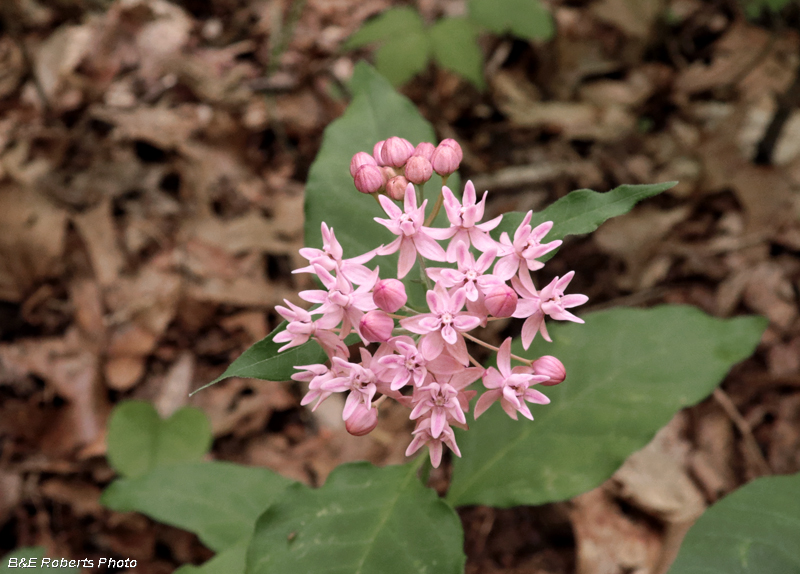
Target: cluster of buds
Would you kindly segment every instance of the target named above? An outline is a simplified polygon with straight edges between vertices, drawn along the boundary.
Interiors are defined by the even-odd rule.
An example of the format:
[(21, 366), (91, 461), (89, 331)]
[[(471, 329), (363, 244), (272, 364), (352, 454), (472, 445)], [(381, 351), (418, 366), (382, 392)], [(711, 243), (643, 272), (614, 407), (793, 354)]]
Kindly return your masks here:
[(375, 144), (372, 155), (366, 152), (358, 152), (353, 156), (350, 166), (350, 172), (357, 190), (363, 193), (370, 194), (383, 191), (395, 201), (403, 201), (407, 184), (423, 185), (431, 178), (434, 172), (445, 178), (457, 170), (463, 157), (461, 147), (455, 140), (445, 139), (436, 147), (425, 141), (415, 147), (408, 140), (398, 137), (392, 137)]
[[(309, 384), (302, 405), (314, 403), (313, 409), (334, 393), (347, 392), (342, 416), (349, 433), (360, 436), (371, 432), (377, 424), (379, 405), (388, 397), (410, 408), (410, 419), (416, 422), (407, 456), (427, 444), (432, 464), (439, 467), (445, 445), (460, 457), (452, 427), (467, 428), (466, 414), (477, 392), (466, 388), (480, 378), (486, 390), (474, 405), (476, 419), (496, 401), (513, 420), (520, 414), (532, 420), (528, 403), (547, 404), (550, 400), (534, 386), (559, 384), (566, 376), (563, 364), (552, 355), (529, 360), (512, 354), (510, 337), (498, 349), (469, 333), (499, 318), (523, 318), (522, 343), (526, 351), (537, 334), (550, 342), (545, 319), (584, 322), (567, 310), (589, 300), (585, 295), (564, 293), (575, 272), (570, 272), (537, 290), (530, 273), (544, 267), (539, 258), (557, 248), (562, 241), (543, 242), (552, 225), (549, 221), (532, 228), (530, 211), (510, 238), (504, 231), (497, 242), (488, 233), (500, 224), (501, 216), (482, 224), (487, 193), (478, 201), (473, 183), (467, 181), (461, 201), (444, 185), (437, 205), (444, 205), (450, 227), (430, 228), (438, 207), (425, 220), (427, 200), (419, 205), (413, 182), (404, 184), (401, 209), (392, 193), (377, 196), (387, 218), (374, 218), (398, 238), (363, 255), (346, 259), (332, 228), (322, 223), (323, 249), (303, 248), (300, 253), (310, 264), (294, 272), (316, 274), (324, 289), (302, 291), (299, 298), (317, 306), (308, 311), (289, 302), (275, 309), (290, 323), (273, 341), (286, 343), (280, 351), (315, 340), (327, 353), (328, 363), (299, 366), (293, 379)], [(460, 160), (460, 147), (449, 139), (435, 147), (423, 143), (416, 147), (399, 137), (377, 143), (373, 156), (360, 152), (350, 165), (358, 187), (365, 168), (375, 168), (390, 189), (381, 169), (405, 166), (407, 178), (416, 176), (412, 162), (416, 156), (438, 171), (445, 162), (451, 173)], [(409, 308), (403, 278), (417, 261), (429, 285), (426, 311)], [(379, 269), (365, 266), (374, 256), (399, 252), (397, 278), (379, 278)], [(497, 367), (484, 368), (469, 354), (467, 340), (497, 352)], [(355, 331), (364, 344), (357, 361), (352, 361), (344, 339)], [(455, 267), (434, 267), (430, 262), (454, 262)], [(365, 347), (375, 342), (374, 354)]]

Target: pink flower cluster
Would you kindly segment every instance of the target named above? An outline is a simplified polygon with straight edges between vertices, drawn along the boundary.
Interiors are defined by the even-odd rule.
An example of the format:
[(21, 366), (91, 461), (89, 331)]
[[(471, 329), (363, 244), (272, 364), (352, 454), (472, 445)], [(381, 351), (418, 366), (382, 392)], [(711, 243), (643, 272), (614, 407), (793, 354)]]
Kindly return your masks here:
[[(564, 294), (574, 272), (556, 278), (541, 290), (536, 288), (530, 273), (544, 266), (537, 259), (557, 248), (561, 241), (543, 242), (553, 223), (547, 222), (532, 228), (530, 211), (511, 237), (503, 232), (497, 242), (488, 233), (499, 225), (501, 216), (482, 224), (487, 193), (478, 201), (473, 183), (467, 181), (461, 201), (445, 185), (440, 192), (450, 227), (434, 228), (425, 225), (427, 200), (418, 205), (414, 183), (405, 183), (402, 208), (395, 203), (387, 182), (378, 198), (387, 217), (374, 219), (398, 237), (392, 242), (357, 257), (346, 259), (332, 229), (322, 223), (323, 249), (304, 248), (300, 252), (310, 264), (294, 272), (314, 273), (324, 288), (300, 292), (300, 298), (316, 306), (309, 311), (291, 303), (275, 308), (289, 323), (273, 340), (285, 344), (280, 351), (314, 340), (327, 352), (328, 364), (299, 365), (293, 379), (309, 384), (302, 405), (314, 403), (313, 409), (334, 393), (348, 393), (342, 415), (349, 433), (360, 436), (371, 432), (378, 423), (378, 407), (388, 396), (411, 409), (410, 419), (417, 422), (407, 456), (427, 445), (433, 466), (439, 467), (445, 445), (460, 457), (452, 427), (467, 428), (466, 415), (477, 392), (466, 388), (480, 378), (486, 390), (474, 405), (476, 418), (496, 401), (513, 420), (518, 414), (533, 419), (527, 403), (547, 404), (550, 400), (533, 386), (559, 384), (566, 376), (563, 364), (556, 357), (546, 356), (533, 360), (512, 355), (510, 337), (497, 349), (469, 333), (495, 319), (507, 317), (523, 318), (522, 343), (526, 350), (538, 332), (550, 342), (544, 319), (584, 322), (567, 310), (587, 302), (586, 295)], [(456, 142), (446, 140), (436, 147), (425, 142), (415, 147), (398, 137), (377, 143), (374, 156), (356, 154), (350, 167), (358, 188), (360, 174), (367, 167), (394, 166), (406, 165), (406, 178), (413, 159), (420, 149), (432, 152), (434, 170), (438, 171), (436, 152), (446, 147), (442, 161), (460, 162), (461, 152)], [(422, 312), (409, 308), (403, 279), (418, 260), (431, 285), (426, 297), (428, 309)], [(397, 278), (379, 279), (379, 269), (365, 266), (374, 256), (399, 252)], [(497, 350), (497, 367), (483, 368), (470, 354), (466, 340)], [(354, 331), (364, 343), (357, 361), (352, 360), (344, 339)], [(450, 262), (455, 267), (435, 267), (429, 262)], [(365, 346), (377, 342), (374, 354)]]
[(434, 171), (438, 174), (445, 177), (456, 171), (463, 157), (460, 145), (452, 139), (445, 139), (435, 148), (431, 143), (424, 142), (415, 147), (408, 140), (398, 137), (392, 137), (375, 144), (372, 155), (365, 152), (357, 152), (351, 160), (350, 172), (358, 191), (369, 194), (383, 191), (394, 200), (402, 201), (409, 183), (421, 185), (430, 180)]

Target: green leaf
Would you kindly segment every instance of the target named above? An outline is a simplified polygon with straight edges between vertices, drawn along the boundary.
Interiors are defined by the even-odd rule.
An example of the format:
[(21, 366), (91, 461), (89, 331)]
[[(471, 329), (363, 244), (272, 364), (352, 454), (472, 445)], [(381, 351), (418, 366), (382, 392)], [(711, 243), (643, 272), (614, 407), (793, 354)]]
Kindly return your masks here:
[[(17, 549), (0, 558), (0, 574), (15, 574), (19, 572), (24, 572), (27, 574), (41, 574), (54, 571), (54, 569), (51, 562), (42, 567), (42, 559), (44, 558), (45, 548), (36, 546), (38, 547), (26, 547)], [(55, 570), (61, 574), (79, 574), (79, 567), (60, 567), (60, 563), (61, 558), (55, 559), (59, 565)], [(24, 560), (25, 567), (21, 565), (20, 560)], [(36, 564), (36, 566), (26, 566), (29, 564)], [(9, 565), (13, 564), (17, 565), (13, 567)]]
[[(323, 221), (334, 228), (336, 236), (342, 245), (345, 258), (356, 257), (382, 244), (388, 244), (396, 237), (372, 219), (387, 216), (373, 198), (357, 192), (349, 172), (349, 164), (352, 157), (358, 151), (372, 152), (374, 144), (391, 136), (403, 137), (415, 144), (424, 141), (435, 143), (435, 135), (431, 126), (420, 114), (412, 102), (395, 91), (385, 78), (368, 65), (360, 61), (356, 66), (351, 85), (354, 98), (342, 117), (333, 122), (326, 128), (320, 150), (310, 169), (305, 196), (305, 245), (312, 247), (322, 247), (320, 226)], [(419, 274), (412, 270), (406, 279), (410, 305), (425, 308), (425, 290), (419, 285)], [(373, 259), (367, 266), (380, 265), (382, 278), (396, 276), (397, 254)], [(424, 188), (431, 208), (441, 189), (441, 179), (435, 175)], [(452, 174), (447, 184), (454, 190), (460, 189), (457, 174)], [(446, 216), (443, 208), (435, 222), (440, 226), (446, 225)]]
[(689, 531), (683, 542), (677, 558), (670, 570), (670, 574), (800, 574), (800, 473), (789, 476), (776, 476), (757, 479), (730, 494), (715, 504), (704, 513)]
[(418, 12), (408, 7), (398, 7), (387, 11), (367, 22), (346, 41), (344, 49), (350, 49), (377, 42), (382, 42), (376, 53), (376, 68), (394, 85), (399, 86), (426, 68), (430, 55), (430, 43)]
[(408, 34), (420, 33), (424, 31), (423, 23), (417, 11), (409, 7), (397, 7), (386, 11), (366, 22), (353, 34), (347, 40), (343, 46), (344, 50), (349, 50), (377, 42), (382, 42)]
[(291, 481), (264, 468), (249, 467), (223, 462), (200, 462), (183, 464), (157, 468), (143, 476), (116, 480), (104, 492), (100, 501), (110, 509), (121, 512), (137, 511), (155, 520), (196, 533), (201, 541), (214, 551), (221, 551), (250, 536), (257, 517), (271, 504), (283, 496), (284, 490)]
[(323, 487), (313, 490), (298, 484), (288, 488), (281, 501), (274, 504), (259, 518), (247, 558), (247, 574), (298, 572), (305, 574), (406, 574), (416, 573), (459, 574), (463, 572), (465, 561), (461, 523), (456, 513), (431, 490), (423, 486), (417, 477), (417, 464), (377, 468), (365, 463), (341, 465), (332, 472)]
[(291, 348), (279, 353), (278, 349), (287, 343), (273, 343), (274, 336), (285, 330), (287, 322), (283, 320), (267, 337), (252, 345), (236, 359), (231, 364), (219, 377), (195, 391), (195, 393), (229, 377), (238, 377), (277, 381), (289, 381), (292, 375), (298, 372), (294, 367), (298, 365), (303, 365), (319, 363), (324, 361), (326, 357), (325, 353), (319, 345), (313, 341)]
[(417, 33), (408, 33), (402, 36), (387, 41), (377, 49), (375, 62), (377, 70), (395, 86), (400, 86), (425, 69), (430, 58), (430, 42), (427, 35), (423, 32)]
[(554, 27), (551, 15), (543, 6), (539, 0), (469, 0), (468, 6), (470, 19), (498, 34), (509, 32), (521, 38), (548, 40), (554, 35)]
[(477, 31), (474, 26), (469, 20), (462, 18), (446, 18), (440, 20), (428, 30), (435, 59), (441, 66), (460, 75), (472, 83), (479, 89), (484, 89), (485, 85), (483, 77), (483, 55), (477, 43)]
[(177, 411), (168, 420), (162, 420), (151, 404), (141, 401), (126, 401), (116, 406), (109, 422), (108, 435), (108, 458), (111, 465), (119, 474), (129, 477), (140, 476), (158, 466), (200, 460), (208, 450), (213, 440), (209, 421), (202, 411), (193, 407), (185, 407)]
[(529, 351), (523, 351), (517, 339), (513, 352), (527, 358), (554, 354), (566, 366), (567, 380), (556, 387), (543, 388), (552, 401), (548, 406), (530, 405), (536, 421), (512, 421), (496, 403), (471, 426), (469, 432), (457, 432), (462, 458), (454, 458), (453, 477), (447, 499), (454, 505), (482, 504), (501, 507), (538, 504), (567, 499), (594, 488), (611, 476), (630, 454), (643, 447), (680, 409), (695, 404), (708, 395), (733, 365), (752, 354), (768, 321), (758, 316), (721, 320), (688, 306), (661, 306), (650, 309), (619, 308), (585, 315), (585, 325), (550, 322), (549, 327), (554, 343), (546, 343), (538, 336)]
[(176, 570), (174, 574), (244, 574), (245, 570), (245, 565), (246, 553), (250, 540), (250, 535), (248, 537), (229, 547), (200, 566), (189, 565), (185, 565)]
[[(569, 235), (580, 235), (592, 232), (608, 219), (624, 214), (631, 210), (635, 204), (642, 200), (656, 195), (675, 186), (678, 182), (663, 182), (665, 183), (636, 185), (625, 184), (605, 193), (600, 193), (586, 189), (576, 190), (561, 198), (542, 211), (533, 214), (530, 224), (533, 227), (547, 221), (553, 221), (553, 227), (544, 240), (551, 241), (561, 239)], [(491, 234), (497, 240), (502, 232), (507, 232), (512, 240), (517, 228), (524, 218), (525, 212), (511, 212), (505, 214), (499, 226)], [(557, 251), (552, 251), (538, 260), (545, 261), (551, 258)]]

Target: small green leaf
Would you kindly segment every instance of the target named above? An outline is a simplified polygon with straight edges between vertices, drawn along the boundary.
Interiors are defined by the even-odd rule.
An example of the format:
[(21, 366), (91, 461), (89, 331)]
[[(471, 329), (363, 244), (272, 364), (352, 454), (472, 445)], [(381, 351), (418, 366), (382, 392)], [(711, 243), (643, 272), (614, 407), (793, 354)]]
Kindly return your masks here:
[(424, 28), (418, 12), (410, 7), (398, 7), (387, 10), (374, 18), (366, 22), (353, 34), (347, 40), (343, 46), (344, 50), (349, 50), (377, 42), (384, 42), (407, 34), (422, 33)]
[(408, 7), (399, 7), (388, 10), (366, 23), (348, 39), (344, 46), (346, 50), (378, 42), (382, 43), (376, 53), (376, 68), (394, 85), (399, 86), (426, 68), (430, 55), (429, 40), (418, 12)]
[(388, 40), (377, 49), (375, 62), (377, 70), (395, 86), (400, 86), (426, 68), (430, 57), (430, 43), (427, 35), (423, 32), (411, 32), (399, 37)]
[[(592, 232), (608, 219), (624, 214), (631, 210), (635, 204), (642, 200), (656, 195), (675, 186), (678, 182), (664, 182), (666, 183), (635, 185), (625, 184), (603, 194), (587, 189), (576, 190), (561, 198), (542, 211), (533, 214), (530, 224), (533, 227), (547, 221), (551, 221), (555, 224), (545, 238), (546, 242), (564, 238), (569, 235), (580, 235)], [(524, 218), (525, 212), (511, 212), (505, 214), (499, 226), (491, 234), (497, 240), (502, 232), (507, 232), (512, 240), (517, 228)], [(545, 261), (551, 258), (556, 252), (552, 251), (538, 260)]]
[(272, 503), (282, 497), (286, 487), (291, 481), (263, 468), (249, 467), (223, 462), (202, 462), (159, 467), (141, 477), (116, 480), (104, 492), (100, 501), (110, 509), (121, 512), (139, 511), (153, 519), (194, 533), (211, 549), (219, 552), (231, 547), (251, 535), (257, 517)]
[[(344, 258), (351, 258), (394, 240), (396, 236), (374, 221), (373, 217), (387, 218), (374, 199), (358, 192), (349, 173), (349, 164), (352, 157), (358, 151), (372, 152), (374, 144), (391, 136), (405, 137), (415, 145), (423, 141), (435, 143), (435, 135), (431, 126), (420, 114), (412, 102), (394, 90), (385, 78), (367, 64), (359, 62), (350, 85), (355, 97), (342, 117), (333, 122), (326, 128), (320, 150), (310, 169), (305, 196), (305, 245), (312, 247), (322, 247), (321, 222), (333, 227), (344, 251)], [(425, 290), (413, 281), (420, 275), (412, 269), (405, 281), (411, 307), (425, 308)], [(379, 264), (382, 278), (396, 276), (397, 254), (376, 258), (367, 264), (371, 268)], [(425, 187), (430, 209), (441, 189), (441, 179), (435, 175)], [(447, 184), (454, 190), (460, 189), (457, 174), (452, 174)], [(435, 223), (440, 226), (448, 225), (443, 208)]]
[(126, 401), (116, 406), (109, 422), (108, 435), (108, 458), (111, 465), (119, 474), (129, 477), (141, 476), (157, 466), (200, 460), (209, 449), (212, 439), (210, 423), (202, 411), (193, 407), (185, 407), (177, 411), (168, 420), (162, 420), (151, 404), (140, 401)]
[(231, 364), (219, 377), (193, 392), (196, 393), (205, 388), (230, 377), (254, 378), (275, 381), (289, 381), (292, 375), (298, 372), (294, 367), (298, 365), (302, 365), (319, 363), (325, 360), (325, 353), (319, 345), (313, 341), (291, 348), (279, 353), (278, 349), (287, 343), (273, 343), (274, 336), (285, 330), (287, 322), (283, 320), (267, 337), (252, 345), (236, 359)]
[(473, 21), (498, 34), (509, 32), (521, 38), (546, 40), (551, 38), (555, 32), (551, 14), (543, 6), (539, 0), (469, 0), (469, 16)]
[(483, 55), (477, 43), (477, 31), (474, 26), (469, 20), (462, 18), (446, 18), (440, 20), (428, 30), (435, 59), (441, 66), (460, 75), (472, 83), (479, 89), (484, 89), (485, 85), (483, 78)]
[(288, 488), (281, 501), (274, 504), (259, 518), (247, 557), (247, 574), (298, 572), (305, 574), (404, 574), (417, 573), (462, 574), (465, 562), (461, 523), (456, 513), (431, 490), (423, 486), (417, 477), (417, 464), (377, 468), (365, 463), (345, 464), (334, 470), (323, 487), (313, 490), (298, 484)]
[(800, 474), (759, 478), (728, 495), (708, 509), (690, 529), (683, 542), (677, 558), (669, 572), (675, 574), (800, 574), (800, 483)]
[(558, 386), (540, 389), (552, 400), (548, 406), (531, 405), (535, 421), (512, 421), (497, 404), (470, 425), (470, 432), (457, 432), (462, 458), (455, 458), (448, 500), (455, 505), (480, 504), (502, 507), (539, 504), (566, 499), (594, 488), (610, 477), (631, 453), (643, 447), (678, 410), (694, 404), (706, 397), (734, 364), (751, 355), (767, 323), (762, 317), (746, 317), (724, 320), (711, 317), (695, 308), (684, 306), (661, 306), (650, 309), (620, 308), (584, 315), (585, 324), (551, 322), (548, 327), (555, 343), (546, 343), (538, 336), (529, 350), (524, 352), (517, 340), (513, 352), (527, 358), (554, 354), (566, 367), (567, 379)]

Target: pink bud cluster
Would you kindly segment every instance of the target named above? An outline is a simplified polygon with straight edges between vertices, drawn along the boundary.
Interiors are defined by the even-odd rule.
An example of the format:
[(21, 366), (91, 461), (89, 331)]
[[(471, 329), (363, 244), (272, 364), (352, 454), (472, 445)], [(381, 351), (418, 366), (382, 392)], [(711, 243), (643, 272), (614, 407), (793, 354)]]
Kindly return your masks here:
[[(552, 225), (549, 221), (532, 228), (530, 211), (512, 235), (503, 232), (497, 242), (489, 234), (502, 220), (501, 216), (482, 224), (487, 193), (478, 201), (473, 183), (467, 181), (461, 201), (445, 185), (441, 192), (450, 227), (436, 228), (424, 226), (427, 200), (418, 205), (413, 183), (405, 184), (402, 208), (384, 194), (378, 197), (387, 218), (374, 218), (397, 237), (393, 242), (347, 260), (333, 230), (322, 224), (323, 249), (303, 248), (300, 253), (310, 264), (294, 272), (314, 273), (324, 288), (300, 292), (300, 298), (317, 306), (307, 311), (291, 303), (275, 308), (289, 323), (273, 340), (285, 344), (280, 351), (314, 340), (327, 352), (328, 364), (299, 365), (293, 379), (309, 384), (301, 404), (317, 406), (334, 393), (347, 393), (342, 416), (349, 432), (360, 437), (377, 427), (379, 404), (389, 397), (411, 409), (409, 417), (416, 423), (407, 456), (427, 445), (432, 464), (439, 467), (445, 445), (460, 457), (453, 427), (467, 428), (466, 414), (477, 392), (466, 388), (480, 378), (486, 390), (474, 405), (476, 418), (495, 402), (515, 421), (518, 414), (533, 420), (527, 403), (548, 404), (550, 399), (533, 387), (555, 385), (565, 380), (565, 367), (556, 357), (544, 356), (534, 360), (512, 355), (510, 337), (497, 349), (468, 333), (492, 320), (507, 317), (523, 318), (522, 345), (527, 350), (537, 333), (550, 342), (544, 319), (584, 322), (567, 310), (587, 302), (586, 295), (564, 293), (575, 272), (570, 272), (537, 290), (530, 273), (544, 266), (538, 259), (557, 248), (562, 241), (543, 242)], [(356, 154), (350, 167), (357, 183), (364, 170), (406, 167), (406, 178), (415, 156), (431, 164), (437, 172), (437, 152), (452, 172), (462, 155), (456, 142), (414, 146), (399, 137), (377, 143), (373, 155)], [(403, 279), (417, 260), (432, 284), (426, 295), (427, 311), (409, 309)], [(379, 269), (365, 266), (374, 256), (399, 252), (397, 278), (379, 279)], [(497, 350), (497, 367), (483, 368), (470, 354), (466, 340)], [(354, 331), (364, 344), (357, 361), (352, 361), (344, 339)], [(445, 261), (456, 264), (454, 268), (426, 264)], [(377, 342), (373, 355), (365, 346)]]
[(421, 185), (430, 180), (434, 171), (441, 176), (446, 177), (457, 170), (463, 157), (461, 147), (455, 140), (445, 139), (437, 146), (424, 141), (415, 147), (408, 140), (398, 137), (391, 137), (374, 145), (372, 156), (366, 152), (357, 152), (351, 160), (350, 172), (358, 191), (369, 194), (383, 191), (394, 200), (401, 201), (404, 197), (406, 188), (409, 183)]

